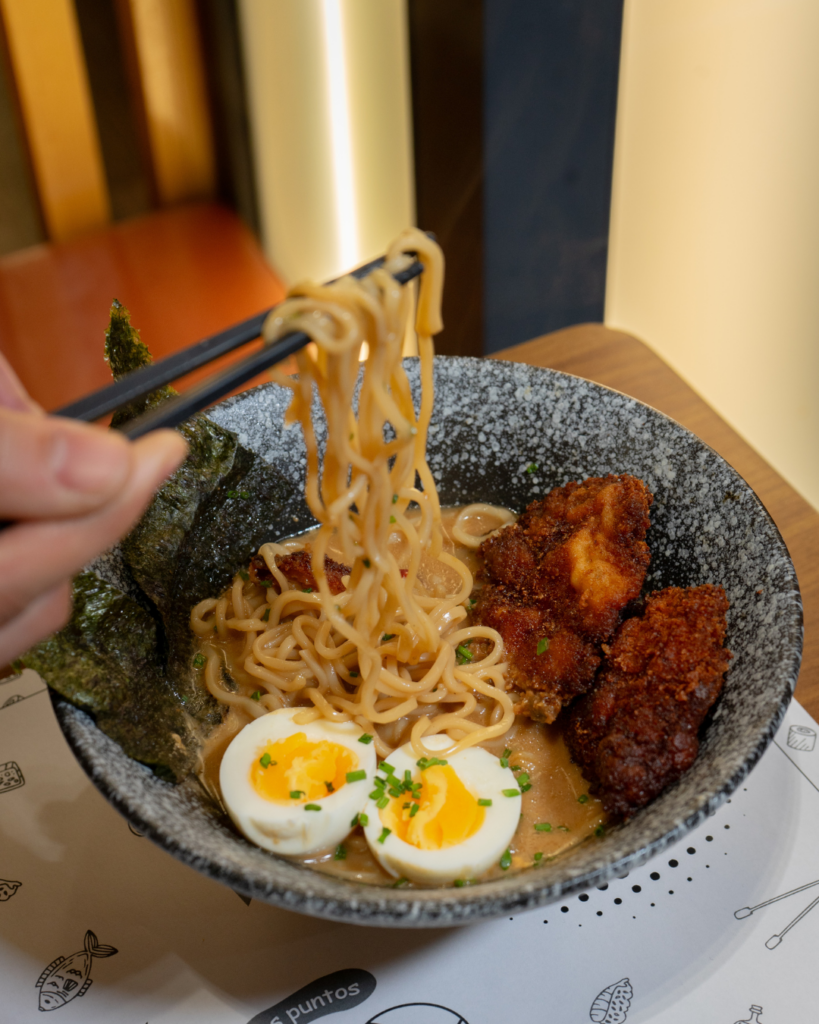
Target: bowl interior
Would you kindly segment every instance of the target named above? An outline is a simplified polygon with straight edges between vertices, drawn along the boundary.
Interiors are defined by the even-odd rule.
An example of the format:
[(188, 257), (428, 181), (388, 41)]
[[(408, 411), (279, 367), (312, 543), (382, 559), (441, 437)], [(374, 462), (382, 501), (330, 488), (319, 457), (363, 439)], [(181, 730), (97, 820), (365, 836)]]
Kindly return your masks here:
[[(674, 421), (634, 400), (590, 382), (554, 371), (498, 361), (437, 357), (435, 411), (429, 435), (428, 460), (445, 506), (483, 500), (520, 510), (553, 487), (590, 476), (629, 472), (644, 480), (654, 496), (648, 540), (653, 555), (645, 589), (721, 582), (730, 600), (728, 644), (734, 655), (722, 695), (703, 732), (700, 754), (690, 772), (631, 820), (540, 868), (462, 889), (394, 890), (348, 882), (294, 865), (252, 846), (230, 829), (194, 782), (171, 786), (128, 757), (81, 711), (55, 696), (56, 713), (67, 739), (95, 784), (137, 827), (183, 861), (251, 897), (312, 914), (359, 923), (405, 927), (447, 925), (497, 916), (544, 904), (635, 867), (694, 828), (731, 793), (763, 753), (779, 725), (794, 688), (801, 654), (802, 618), (798, 583), (784, 543), (767, 512), (742, 478), (710, 448)], [(212, 419), (238, 433), (240, 441), (275, 465), (302, 491), (305, 462), (300, 428), (282, 428), (288, 394), (271, 383), (231, 399), (210, 411)], [(302, 499), (297, 496), (270, 527), (270, 539), (289, 535), (310, 520)], [(408, 372), (417, 394), (417, 361), (408, 360)]]

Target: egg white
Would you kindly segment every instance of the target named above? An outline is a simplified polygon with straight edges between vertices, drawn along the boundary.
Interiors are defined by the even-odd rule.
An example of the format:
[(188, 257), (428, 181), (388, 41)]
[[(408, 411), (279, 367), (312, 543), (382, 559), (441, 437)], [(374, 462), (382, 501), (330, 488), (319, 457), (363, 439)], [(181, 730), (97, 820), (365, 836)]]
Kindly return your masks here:
[[(373, 745), (358, 742), (363, 732), (354, 722), (331, 722), (323, 718), (301, 726), (292, 721), (302, 708), (288, 708), (271, 712), (246, 725), (230, 743), (223, 757), (220, 769), (220, 784), (223, 800), (233, 821), (246, 838), (264, 849), (283, 855), (303, 855), (317, 852), (339, 844), (351, 830), (351, 821), (366, 805), (376, 767), (376, 757)], [(309, 802), (321, 806), (321, 811), (306, 811), (304, 803), (283, 804), (266, 799), (255, 790), (250, 779), (251, 766), (268, 743), (280, 740), (302, 731), (309, 742), (329, 741), (345, 747), (355, 754), (358, 760), (358, 770), (366, 770), (366, 779), (346, 783), (335, 792)]]
[[(503, 790), (518, 789), (517, 780), (510, 769), (501, 767), (499, 759), (482, 748), (472, 747), (445, 758), (467, 789), (480, 799), (492, 799), (492, 805), (484, 808), (484, 820), (479, 829), (462, 843), (438, 850), (421, 850), (392, 833), (382, 842), (378, 842), (384, 827), (375, 801), (370, 799), (365, 809), (368, 821), (364, 831), (370, 849), (383, 868), (393, 876), (428, 885), (449, 884), (459, 879), (472, 880), (479, 877), (500, 860), (511, 840), (518, 825), (521, 811), (521, 795), (510, 797), (503, 795)], [(406, 769), (414, 779), (418, 771), (416, 756), (408, 744), (392, 753), (386, 761), (394, 768), (396, 777), (403, 778)], [(445, 736), (433, 736), (423, 742), (430, 750), (443, 750), (453, 742)]]

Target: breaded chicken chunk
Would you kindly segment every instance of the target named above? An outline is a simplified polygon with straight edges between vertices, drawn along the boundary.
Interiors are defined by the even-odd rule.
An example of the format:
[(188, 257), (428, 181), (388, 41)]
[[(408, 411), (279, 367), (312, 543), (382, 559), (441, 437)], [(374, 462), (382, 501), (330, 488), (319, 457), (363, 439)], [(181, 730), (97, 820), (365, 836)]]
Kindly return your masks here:
[(625, 620), (609, 646), (604, 646), (606, 657), (593, 689), (571, 708), (565, 736), (571, 754), (609, 814), (627, 818), (679, 777), (693, 764), (699, 749), (698, 729), (720, 693), (731, 655), (724, 647), (728, 602), (722, 586), (705, 585), (686, 589), (672, 587), (650, 594), (642, 617)]
[(565, 484), (529, 506), (515, 525), (504, 528), (481, 545), (486, 582), (473, 613), (476, 622), (497, 629), (503, 637), (510, 665), (509, 679), (520, 694), (515, 711), (543, 722), (553, 722), (562, 707), (590, 687), (600, 660), (600, 644), (611, 636), (625, 606), (639, 595), (651, 556), (645, 541), (652, 497), (642, 481), (630, 475), (613, 475)]

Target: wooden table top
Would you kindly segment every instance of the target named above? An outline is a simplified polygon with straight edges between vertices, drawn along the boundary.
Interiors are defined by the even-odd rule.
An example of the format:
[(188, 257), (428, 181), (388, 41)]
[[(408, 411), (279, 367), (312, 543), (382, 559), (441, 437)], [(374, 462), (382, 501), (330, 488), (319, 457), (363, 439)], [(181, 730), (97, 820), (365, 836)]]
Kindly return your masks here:
[(802, 665), (795, 696), (814, 718), (819, 719), (819, 513), (794, 489), (650, 348), (634, 336), (596, 324), (584, 324), (556, 332), (494, 354), (496, 358), (550, 368), (584, 377), (634, 397), (660, 410), (691, 430), (729, 462), (752, 487), (775, 521), (787, 545), (798, 575), (804, 607), (805, 636)]

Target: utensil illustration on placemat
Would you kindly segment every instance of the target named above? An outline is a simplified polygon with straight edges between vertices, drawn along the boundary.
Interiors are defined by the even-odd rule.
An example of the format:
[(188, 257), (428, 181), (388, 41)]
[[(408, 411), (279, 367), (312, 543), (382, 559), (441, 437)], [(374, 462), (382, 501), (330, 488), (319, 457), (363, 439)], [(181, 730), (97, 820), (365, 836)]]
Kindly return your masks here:
[[(756, 911), (781, 900), (809, 889), (819, 884), (818, 879), (765, 901), (753, 907), (744, 907), (734, 912), (735, 919), (742, 920), (750, 916)], [(770, 937), (765, 944), (766, 948), (773, 950), (780, 945), (786, 934), (819, 903), (819, 897), (817, 897), (804, 908), (781, 932)]]
[(8, 900), (16, 894), (17, 890), (21, 887), (22, 883), (17, 881), (6, 880), (0, 879), (0, 902), (4, 902)]
[(37, 690), (32, 693), (24, 695), (20, 694), (15, 694), (7, 698), (0, 706), (0, 710), (2, 710), (12, 706), (22, 701), (38, 694), (47, 692), (47, 687), (42, 687), (41, 689)]
[(787, 745), (792, 749), (808, 752), (813, 751), (815, 747), (817, 734), (813, 728), (807, 726), (797, 725), (791, 725), (788, 732)]
[(439, 1004), (425, 1003), (415, 1003), (401, 1004), (380, 1012), (370, 1019), (366, 1024), (468, 1024), (465, 1018), (457, 1012)]
[(589, 1012), (589, 1017), (594, 1024), (625, 1024), (634, 993), (629, 978), (626, 977), (602, 990), (595, 998)]
[(93, 958), (106, 958), (114, 955), (119, 951), (112, 946), (100, 944), (95, 934), (89, 929), (85, 934), (84, 948), (72, 954), (67, 958), (59, 956), (46, 967), (35, 984), (39, 992), (39, 1011), (48, 1011), (59, 1009), (75, 998), (83, 996), (88, 990), (92, 983), (90, 976)]
[(25, 780), (19, 765), (13, 761), (0, 764), (0, 794), (5, 793), (20, 788), (25, 785)]

